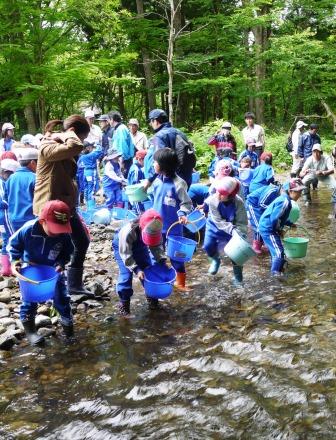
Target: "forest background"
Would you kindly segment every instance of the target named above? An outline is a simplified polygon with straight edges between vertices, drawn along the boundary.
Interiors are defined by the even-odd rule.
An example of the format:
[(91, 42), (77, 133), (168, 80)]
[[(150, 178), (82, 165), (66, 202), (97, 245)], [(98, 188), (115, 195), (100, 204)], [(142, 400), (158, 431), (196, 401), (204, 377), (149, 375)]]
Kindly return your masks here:
[(98, 108), (104, 113), (117, 108), (126, 122), (129, 117), (137, 117), (147, 132), (146, 118), (149, 109), (157, 107), (166, 109), (175, 125), (190, 134), (197, 147), (200, 167), (211, 158), (207, 140), (220, 126), (223, 120), (232, 121), (241, 149), (242, 145), (238, 130), (244, 126), (244, 113), (249, 110), (256, 113), (257, 121), (266, 128), (267, 147), (277, 154), (277, 163), (290, 159), (284, 148), (287, 133), (299, 119), (320, 124), (325, 148), (330, 149), (336, 125), (335, 89), (336, 67), (336, 0), (56, 0), (48, 1), (26, 0), (0, 0), (0, 122), (13, 121), (19, 133), (35, 133), (42, 130), (48, 119), (62, 118), (91, 106)]

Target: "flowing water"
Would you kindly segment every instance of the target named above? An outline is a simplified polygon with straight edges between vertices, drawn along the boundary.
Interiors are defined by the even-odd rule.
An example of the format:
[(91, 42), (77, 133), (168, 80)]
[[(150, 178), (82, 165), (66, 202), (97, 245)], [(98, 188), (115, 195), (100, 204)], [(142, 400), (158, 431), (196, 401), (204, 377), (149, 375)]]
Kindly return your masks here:
[[(336, 439), (336, 325), (332, 320), (335, 309), (335, 245), (335, 223), (328, 216), (331, 210), (328, 194), (321, 190), (314, 196), (314, 208), (302, 208), (302, 224), (309, 230), (311, 237), (307, 258), (290, 262), (284, 279), (269, 279), (269, 256), (253, 260), (244, 270), (245, 288), (235, 290), (231, 283), (232, 270), (226, 260), (218, 277), (210, 278), (206, 275), (208, 263), (202, 252), (198, 253), (189, 267), (189, 278), (193, 277), (195, 285), (192, 293), (172, 296), (159, 313), (148, 312), (140, 288), (132, 301), (134, 319), (104, 322), (101, 317), (82, 318), (78, 324), (76, 343), (67, 345), (58, 338), (51, 339), (44, 350), (22, 347), (0, 358), (0, 439), (67, 439), (72, 440), (95, 439)], [(112, 313), (113, 305), (104, 308), (102, 314)]]

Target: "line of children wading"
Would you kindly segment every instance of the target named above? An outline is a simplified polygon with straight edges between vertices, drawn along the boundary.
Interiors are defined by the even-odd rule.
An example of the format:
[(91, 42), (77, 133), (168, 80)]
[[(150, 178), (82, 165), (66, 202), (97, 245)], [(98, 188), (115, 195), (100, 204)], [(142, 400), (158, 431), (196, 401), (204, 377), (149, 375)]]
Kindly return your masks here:
[[(223, 263), (229, 261), (233, 274), (233, 286), (243, 287), (243, 266), (248, 258), (270, 252), (272, 276), (283, 275), (286, 258), (282, 241), (285, 226), (296, 228), (290, 214), (304, 190), (307, 194), (308, 178), (304, 185), (299, 178), (293, 178), (282, 185), (275, 181), (271, 153), (264, 151), (260, 155), (255, 152), (256, 140), (246, 139), (246, 148), (236, 160), (235, 139), (229, 136), (230, 123), (224, 123), (222, 129), (209, 143), (215, 146), (215, 156), (209, 168), (210, 185), (197, 182), (190, 185), (181, 177), (179, 157), (172, 147), (160, 146), (153, 151), (137, 150), (126, 178), (124, 160), (120, 149), (110, 148), (104, 157), (101, 147), (83, 142), (90, 129), (83, 117), (74, 115), (63, 122), (63, 132), (55, 134), (51, 128), (62, 121), (53, 121), (40, 151), (27, 149), (18, 160), (12, 152), (5, 152), (1, 158), (0, 193), (0, 229), (3, 243), (1, 259), (3, 275), (8, 276), (14, 272), (20, 280), (32, 281), (24, 277), (25, 268), (44, 266), (53, 268), (57, 277), (52, 297), (65, 338), (73, 338), (74, 328), (70, 300), (73, 293), (92, 294), (83, 287), (83, 263), (88, 244), (87, 226), (74, 205), (81, 200), (74, 181), (78, 182), (83, 192), (85, 205), (95, 204), (96, 182), (98, 181), (97, 164), (103, 167), (102, 189), (105, 199), (104, 209), (109, 212), (115, 209), (132, 209), (133, 220), (126, 220), (115, 234), (112, 243), (112, 250), (118, 269), (116, 292), (119, 299), (118, 313), (121, 318), (130, 317), (134, 277), (141, 281), (150, 311), (159, 308), (159, 299), (169, 295), (173, 289), (161, 296), (155, 294), (155, 285), (173, 284), (177, 292), (189, 292), (185, 262), (191, 259), (181, 257), (183, 243), (188, 243), (188, 238), (181, 239), (190, 225), (188, 218), (195, 214), (204, 229), (203, 249), (210, 261), (208, 272), (210, 277), (215, 277)], [(72, 172), (63, 177), (72, 191), (68, 203), (60, 190), (54, 200), (43, 199), (37, 211), (32, 212), (36, 169), (38, 173), (39, 192), (43, 189), (41, 174), (48, 165), (48, 177), (53, 183), (56, 158), (58, 169), (65, 164)], [(33, 345), (43, 345), (45, 339), (37, 333), (35, 323), (38, 301), (24, 299), (20, 307), (20, 317), (29, 342)], [(144, 198), (137, 201), (124, 202), (129, 189), (140, 185)], [(240, 252), (238, 243), (234, 253), (228, 251), (231, 244), (241, 242), (250, 253), (244, 261), (236, 256)], [(324, 175), (335, 188), (330, 163), (324, 165)], [(155, 281), (146, 278), (153, 268), (157, 271)], [(249, 225), (253, 236), (252, 247), (248, 242)], [(27, 198), (17, 197), (24, 186)], [(174, 240), (177, 252), (172, 253), (169, 246)], [(151, 176), (145, 171), (150, 161)], [(314, 162), (322, 160), (315, 152)], [(194, 251), (196, 241), (189, 239)], [(302, 175), (309, 174), (304, 167)], [(78, 161), (76, 156), (82, 151)], [(163, 274), (164, 282), (159, 278)]]

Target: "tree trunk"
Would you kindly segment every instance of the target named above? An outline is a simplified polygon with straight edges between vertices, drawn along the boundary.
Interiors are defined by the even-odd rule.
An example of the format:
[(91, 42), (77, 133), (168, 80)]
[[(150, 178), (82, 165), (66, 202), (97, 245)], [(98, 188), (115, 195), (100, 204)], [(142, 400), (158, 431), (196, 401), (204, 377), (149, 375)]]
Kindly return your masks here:
[[(27, 128), (29, 133), (32, 134), (36, 134), (37, 132), (36, 122), (35, 117), (35, 111), (33, 105), (34, 104), (27, 103), (24, 108), (24, 113), (27, 123)], [(23, 94), (24, 97), (28, 95), (29, 93), (28, 91), (24, 91)]]
[[(141, 50), (143, 62), (143, 68), (145, 79), (146, 84), (147, 98), (149, 109), (152, 109), (156, 107), (156, 98), (154, 90), (154, 86), (152, 70), (151, 60), (148, 52), (146, 48), (142, 47)], [(144, 4), (143, 0), (136, 0), (137, 13), (139, 18), (144, 15)]]
[(175, 30), (174, 23), (175, 9), (174, 0), (169, 0), (170, 15), (169, 26), (169, 34), (167, 56), (166, 64), (168, 76), (168, 105), (169, 119), (172, 124), (174, 119), (173, 98), (173, 60), (174, 52)]

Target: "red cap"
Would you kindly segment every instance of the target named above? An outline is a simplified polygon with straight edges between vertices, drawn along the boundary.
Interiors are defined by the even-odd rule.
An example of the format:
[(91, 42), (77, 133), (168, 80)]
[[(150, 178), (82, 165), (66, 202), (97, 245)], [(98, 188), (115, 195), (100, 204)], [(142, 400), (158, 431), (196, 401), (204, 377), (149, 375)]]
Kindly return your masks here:
[(70, 210), (67, 204), (62, 201), (58, 200), (53, 200), (46, 203), (39, 216), (39, 219), (45, 221), (48, 227), (48, 230), (53, 234), (60, 234), (71, 233), (72, 231), (70, 223)]
[(267, 158), (272, 159), (272, 153), (270, 152), (266, 152), (266, 151), (262, 153), (260, 157), (260, 160), (265, 161)]
[(162, 218), (158, 212), (153, 209), (149, 209), (144, 213), (140, 216), (139, 225), (141, 230), (143, 243), (149, 246), (158, 246), (162, 241), (162, 229), (163, 225)]
[(216, 189), (218, 193), (224, 196), (229, 196), (234, 197), (239, 192), (240, 184), (238, 180), (232, 177), (228, 176), (227, 176), (217, 181), (219, 182), (215, 184)]
[(7, 151), (3, 153), (2, 154), (0, 158), (1, 161), (5, 159), (11, 159), (17, 161), (17, 156), (11, 151)]
[(147, 151), (145, 150), (138, 150), (136, 153), (135, 158), (138, 159), (144, 159), (147, 153)]

